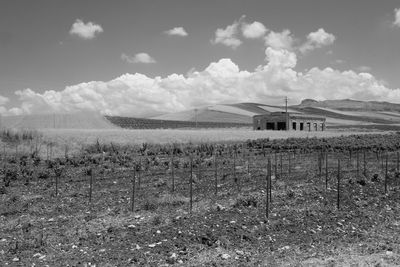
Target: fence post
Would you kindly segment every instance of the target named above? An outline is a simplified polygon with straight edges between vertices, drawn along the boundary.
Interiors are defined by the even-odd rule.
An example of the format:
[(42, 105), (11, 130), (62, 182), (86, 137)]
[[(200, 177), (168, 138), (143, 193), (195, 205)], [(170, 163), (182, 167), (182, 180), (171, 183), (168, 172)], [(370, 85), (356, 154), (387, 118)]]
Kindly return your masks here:
[(268, 161), (266, 177), (266, 207), (265, 212), (267, 220), (269, 217), (269, 203), (270, 199), (269, 194), (270, 191), (269, 186), (270, 188), (269, 179), (270, 159), (269, 157)]
[(56, 176), (56, 183), (55, 187), (56, 187), (55, 189), (56, 193), (55, 191), (56, 194), (56, 198), (58, 195), (58, 184), (59, 180), (58, 182), (59, 178), (58, 174), (54, 175)]
[(340, 159), (338, 159), (338, 163), (337, 178), (337, 208), (339, 211), (340, 207), (340, 177), (341, 173), (339, 172), (341, 172)]
[(233, 171), (234, 181), (237, 185), (238, 183), (236, 175), (236, 152), (234, 152), (233, 159)]
[(385, 191), (385, 195), (387, 192), (387, 188), (388, 172), (388, 155), (386, 152), (386, 157), (385, 161), (386, 159), (385, 166), (385, 181), (384, 185), (385, 189), (384, 187)]
[(357, 148), (356, 156), (356, 160), (357, 160), (356, 164), (357, 170), (357, 179), (359, 179), (359, 151)]
[(289, 164), (288, 169), (288, 177), (290, 180), (291, 172), (291, 155), (289, 151), (287, 155), (288, 155), (288, 166)]
[(325, 155), (325, 188), (327, 191), (328, 187), (328, 153), (326, 150)]
[(271, 159), (269, 156), (268, 163), (268, 172), (269, 188), (269, 201), (271, 205), (272, 203), (272, 168)]
[(396, 161), (397, 169), (398, 173), (400, 170), (399, 168), (400, 158), (400, 157), (398, 150), (396, 154), (397, 154), (397, 163)]
[(322, 172), (322, 150), (321, 152), (317, 152), (318, 162), (318, 169), (319, 175), (321, 178)]
[(275, 161), (274, 168), (275, 174), (275, 178), (277, 178), (277, 152), (276, 151), (274, 152), (275, 156)]
[(132, 181), (132, 187), (131, 204), (131, 212), (134, 212), (135, 198), (135, 192), (136, 176), (136, 163), (134, 166), (134, 169)]
[[(141, 176), (142, 162), (141, 158), (139, 158), (139, 164), (137, 169), (138, 183), (138, 190), (140, 190), (141, 186)], [(138, 156), (140, 157), (140, 155)]]
[(92, 195), (93, 179), (93, 168), (88, 169), (90, 170), (89, 186), (89, 201), (91, 204), (92, 200)]
[(283, 177), (283, 164), (282, 153), (280, 153), (280, 177)]
[(366, 176), (367, 171), (366, 166), (366, 152), (364, 148), (363, 153), (363, 158), (364, 164), (363, 162), (364, 166), (364, 175), (366, 178), (367, 174)]
[(351, 167), (353, 166), (352, 161), (352, 151), (353, 150), (349, 149), (349, 163)]
[(174, 173), (174, 162), (173, 162), (174, 160), (173, 155), (171, 150), (171, 163), (170, 161), (171, 167), (171, 172), (172, 188), (172, 193), (174, 193), (175, 189)]
[(192, 210), (193, 204), (192, 206), (193, 198), (193, 194), (192, 196), (193, 190), (192, 186), (193, 180), (193, 160), (191, 156), (190, 159), (190, 186), (189, 190), (190, 196), (190, 214), (192, 214)]
[(218, 178), (217, 173), (218, 175), (217, 170), (218, 166), (216, 165), (218, 164), (217, 159), (217, 155), (215, 152), (214, 157), (214, 166), (215, 170), (214, 168), (215, 173), (214, 171), (215, 185), (215, 193), (216, 197), (218, 193)]

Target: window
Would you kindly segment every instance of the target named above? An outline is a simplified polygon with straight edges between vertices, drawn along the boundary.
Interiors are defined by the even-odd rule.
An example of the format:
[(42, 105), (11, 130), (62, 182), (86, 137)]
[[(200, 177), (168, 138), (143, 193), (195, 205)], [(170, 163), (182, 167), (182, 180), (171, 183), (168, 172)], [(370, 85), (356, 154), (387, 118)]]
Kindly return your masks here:
[(286, 122), (278, 122), (277, 125), (277, 130), (286, 130)]
[(322, 131), (326, 130), (324, 128), (324, 123), (321, 123), (321, 131)]
[(316, 123), (314, 123), (314, 131), (318, 131), (318, 124)]
[(311, 124), (309, 121), (307, 124), (307, 130), (310, 131), (311, 131)]
[(292, 122), (292, 129), (295, 130), (296, 130), (297, 124), (296, 126), (296, 122)]
[(273, 122), (267, 122), (266, 125), (266, 129), (269, 130), (274, 130), (275, 129), (274, 124)]
[(304, 129), (304, 124), (302, 121), (300, 124), (300, 131), (303, 131)]

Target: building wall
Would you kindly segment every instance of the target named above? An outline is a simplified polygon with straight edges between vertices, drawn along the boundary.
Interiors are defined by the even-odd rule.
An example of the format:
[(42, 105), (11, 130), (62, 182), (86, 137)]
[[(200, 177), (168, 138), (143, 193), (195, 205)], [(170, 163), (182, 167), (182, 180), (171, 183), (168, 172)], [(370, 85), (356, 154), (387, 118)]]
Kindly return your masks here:
[[(287, 129), (297, 131), (326, 131), (326, 122), (324, 118), (312, 118), (302, 117), (298, 115), (296, 116), (289, 116), (288, 125), (286, 125), (286, 115), (271, 115), (267, 116), (257, 116), (253, 117), (253, 130), (283, 130)], [(267, 128), (267, 122), (269, 127)], [(273, 126), (273, 129), (269, 128)], [(283, 126), (286, 129), (282, 129)]]

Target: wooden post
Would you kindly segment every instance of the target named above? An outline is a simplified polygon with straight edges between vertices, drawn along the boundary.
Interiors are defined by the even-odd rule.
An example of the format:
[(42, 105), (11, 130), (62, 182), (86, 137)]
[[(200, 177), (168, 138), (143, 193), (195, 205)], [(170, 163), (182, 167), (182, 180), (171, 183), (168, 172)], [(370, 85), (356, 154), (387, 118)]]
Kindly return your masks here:
[(269, 201), (271, 205), (272, 203), (272, 167), (271, 160), (269, 157), (268, 162), (268, 176), (269, 188), (268, 186), (269, 190)]
[(388, 155), (386, 152), (386, 156), (385, 169), (385, 178), (384, 185), (385, 195), (387, 192), (387, 188), (388, 172)]
[(90, 171), (89, 187), (89, 201), (91, 204), (92, 200), (92, 195), (93, 179), (93, 168), (91, 168)]
[(359, 178), (359, 150), (357, 150), (356, 155), (356, 159), (357, 163), (356, 161), (357, 173), (356, 171), (357, 176), (356, 176), (358, 180)]
[(237, 186), (238, 184), (238, 183), (236, 175), (236, 154), (234, 151), (233, 160), (233, 171), (234, 181), (236, 184)]
[(364, 148), (363, 154), (363, 158), (364, 164), (363, 162), (364, 168), (364, 176), (366, 177), (367, 176), (366, 173), (367, 175), (366, 160), (366, 152)]
[(283, 177), (283, 164), (282, 153), (280, 153), (280, 177)]
[(215, 186), (215, 193), (216, 197), (218, 193), (218, 175), (217, 171), (218, 165), (217, 159), (217, 155), (215, 152), (214, 157), (214, 170)]
[(55, 179), (56, 177), (55, 190), (56, 192), (55, 193), (57, 198), (58, 194), (58, 183), (59, 177), (56, 173), (55, 177), (56, 175)]
[(174, 193), (175, 189), (174, 171), (174, 166), (173, 162), (174, 164), (173, 159), (174, 161), (172, 152), (171, 150), (171, 173), (172, 189), (172, 193)]
[(349, 163), (351, 167), (353, 166), (352, 161), (352, 151), (353, 150), (349, 149)]
[(288, 169), (288, 177), (290, 180), (291, 174), (291, 155), (289, 151), (287, 155), (288, 155), (288, 166), (289, 164)]
[(193, 160), (191, 156), (190, 161), (190, 187), (189, 191), (190, 195), (190, 214), (192, 214), (193, 200), (193, 190), (192, 186), (193, 180)]
[(400, 161), (400, 156), (398, 150), (396, 154), (397, 154), (397, 162), (396, 160), (397, 165), (396, 163), (397, 168), (397, 172), (399, 172), (400, 171), (399, 167)]
[(131, 212), (134, 212), (135, 198), (135, 192), (136, 176), (136, 165), (134, 165), (134, 171), (132, 181), (132, 187), (131, 204)]
[(341, 173), (340, 159), (338, 159), (338, 163), (337, 176), (337, 208), (339, 211), (340, 207), (340, 174), (341, 176), (340, 171)]
[(248, 156), (247, 159), (247, 173), (249, 177), (250, 175), (250, 156)]
[(269, 173), (270, 159), (268, 159), (268, 163), (266, 177), (266, 207), (265, 212), (267, 220), (269, 217), (269, 203), (270, 199), (269, 194), (270, 191), (269, 186), (270, 186), (269, 181), (269, 175), (270, 175)]
[(327, 191), (328, 187), (328, 152), (325, 152), (325, 188)]
[(138, 183), (138, 190), (140, 190), (141, 186), (141, 176), (142, 162), (140, 157), (139, 162), (139, 164), (137, 169)]
[(275, 156), (274, 168), (275, 174), (275, 178), (277, 178), (277, 152), (276, 151), (274, 152)]
[(322, 152), (317, 152), (317, 157), (318, 167), (318, 171), (320, 178), (322, 174)]

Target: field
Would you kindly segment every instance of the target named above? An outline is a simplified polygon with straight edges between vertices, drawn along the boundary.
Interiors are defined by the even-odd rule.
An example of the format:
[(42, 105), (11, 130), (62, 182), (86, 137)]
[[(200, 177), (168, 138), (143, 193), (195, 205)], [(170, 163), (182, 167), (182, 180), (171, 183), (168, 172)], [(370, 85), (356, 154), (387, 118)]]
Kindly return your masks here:
[[(248, 128), (229, 128), (225, 129), (145, 129), (141, 130), (135, 129), (106, 129), (102, 130), (92, 129), (48, 129), (42, 133), (45, 141), (54, 144), (53, 151), (54, 155), (60, 156), (64, 155), (66, 145), (70, 152), (79, 151), (86, 145), (95, 143), (98, 139), (100, 143), (111, 143), (123, 145), (131, 144), (132, 145), (140, 145), (144, 143), (156, 143), (160, 144), (179, 143), (225, 143), (243, 141), (264, 138), (275, 139), (300, 137), (305, 138), (319, 137), (319, 138), (351, 135), (356, 134), (369, 134), (376, 133), (373, 129), (369, 131), (349, 130), (345, 131), (341, 130), (336, 130), (321, 132), (313, 132), (259, 131), (254, 131)], [(43, 145), (41, 152), (43, 156), (47, 153)], [(10, 150), (15, 150), (12, 146)]]
[(270, 139), (192, 144), (176, 143), (134, 145), (129, 141), (118, 143), (100, 142), (86, 143), (79, 152), (56, 158), (48, 153), (41, 159), (35, 149), (30, 156), (21, 152), (1, 154), (0, 209), (0, 261), (2, 265), (69, 266), (282, 266), (358, 266), (395, 266), (400, 264), (400, 223), (399, 188), (400, 140), (398, 134), (380, 135), (353, 135), (345, 137)]

